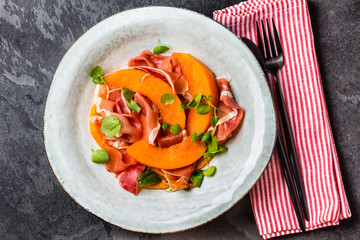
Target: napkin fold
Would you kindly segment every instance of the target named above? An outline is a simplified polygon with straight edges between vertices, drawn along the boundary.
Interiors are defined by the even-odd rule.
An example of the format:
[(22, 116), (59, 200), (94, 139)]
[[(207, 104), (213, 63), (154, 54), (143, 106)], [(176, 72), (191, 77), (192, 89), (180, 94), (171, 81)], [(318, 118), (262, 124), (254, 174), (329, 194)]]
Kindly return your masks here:
[[(306, 191), (310, 217), (310, 221), (306, 222), (306, 231), (339, 224), (339, 220), (349, 218), (351, 214), (344, 189), (337, 155), (326, 106), (314, 44), (309, 12), (306, 0), (250, 0), (212, 13), (213, 18), (235, 33), (239, 37), (245, 36), (256, 43), (256, 21), (273, 18), (279, 33), (285, 58), (285, 65), (279, 72), (278, 77), (284, 97), (289, 116), (291, 126), (293, 131)], [(274, 151), (268, 166), (259, 180), (250, 192), (251, 202), (254, 214), (260, 234), (265, 239), (301, 231), (297, 221), (288, 190), (282, 172), (278, 157)]]

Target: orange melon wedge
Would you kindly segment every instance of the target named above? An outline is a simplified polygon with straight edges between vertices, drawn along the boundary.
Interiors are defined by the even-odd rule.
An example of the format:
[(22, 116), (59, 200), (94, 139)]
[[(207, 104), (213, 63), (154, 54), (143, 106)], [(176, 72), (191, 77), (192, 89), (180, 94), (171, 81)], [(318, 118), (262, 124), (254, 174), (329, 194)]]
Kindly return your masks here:
[[(160, 110), (164, 108), (165, 104), (161, 103), (160, 100), (161, 96), (166, 93), (173, 93), (173, 91), (169, 85), (162, 80), (158, 78), (148, 75), (144, 72), (139, 70), (133, 69), (123, 69), (105, 76), (105, 81), (110, 88), (120, 88), (124, 87), (129, 89), (134, 92), (137, 92), (149, 98), (155, 105)], [(179, 98), (175, 95), (175, 101), (173, 104), (169, 104), (160, 114), (163, 121), (171, 124), (172, 125), (179, 124), (182, 129), (186, 128), (185, 127), (186, 117), (184, 112), (180, 109), (181, 102)]]
[[(216, 99), (211, 103), (215, 106), (217, 106), (219, 99), (219, 94), (218, 89), (214, 75), (207, 67), (198, 60), (189, 54), (175, 52), (171, 55), (181, 64), (182, 72), (183, 76), (188, 80), (189, 86), (189, 92), (193, 98), (196, 93), (201, 93), (206, 96), (211, 95)], [(198, 133), (207, 131), (210, 125), (211, 118), (213, 115), (213, 111), (211, 111), (205, 115), (199, 115), (195, 109), (191, 109), (187, 117), (186, 129), (188, 130), (188, 134), (190, 135), (194, 132)]]
[(165, 169), (176, 169), (184, 167), (189, 165), (195, 162), (206, 150), (206, 144), (200, 141), (191, 142), (191, 137), (188, 137), (181, 142), (181, 143), (173, 145), (168, 148), (162, 148), (154, 146), (149, 144), (144, 140), (138, 141), (127, 147), (127, 152), (134, 158), (139, 162), (145, 165), (156, 168)]

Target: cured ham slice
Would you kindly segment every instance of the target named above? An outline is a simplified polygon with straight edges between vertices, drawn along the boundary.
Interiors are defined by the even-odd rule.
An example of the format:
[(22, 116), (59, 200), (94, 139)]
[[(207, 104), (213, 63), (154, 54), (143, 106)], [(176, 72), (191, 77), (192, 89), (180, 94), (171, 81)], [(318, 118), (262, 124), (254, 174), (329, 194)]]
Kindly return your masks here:
[(140, 53), (140, 55), (130, 59), (128, 63), (129, 68), (130, 67), (143, 66), (149, 66), (149, 67), (161, 69), (170, 72), (181, 73), (181, 69), (180, 65), (175, 58), (167, 56), (158, 55), (153, 53), (148, 50), (144, 50), (144, 51)]
[(133, 58), (128, 62), (128, 66), (144, 71), (151, 75), (162, 79), (169, 84), (175, 93), (184, 95), (188, 93), (188, 82), (186, 78), (182, 76), (181, 71), (181, 66), (178, 61), (174, 58), (169, 56), (164, 56), (158, 55), (153, 53), (148, 50), (144, 50), (139, 56)]
[[(230, 91), (227, 80), (223, 78), (218, 78), (217, 81), (218, 86), (221, 92), (220, 99), (220, 103), (217, 107), (221, 110), (218, 114), (220, 118), (217, 125), (216, 135), (219, 143), (223, 142), (229, 138), (234, 130), (238, 127), (244, 115), (244, 112), (242, 108), (238, 106), (233, 97)], [(212, 131), (212, 128), (208, 129)]]
[(190, 177), (192, 173), (193, 173), (195, 169), (196, 163), (195, 163), (186, 167), (174, 170), (163, 170), (165, 177), (166, 178), (171, 189), (175, 191), (178, 190), (184, 189), (188, 189), (190, 186)]
[(136, 93), (135, 96), (135, 100), (141, 107), (141, 113), (145, 114), (146, 120), (146, 129), (144, 130), (145, 134), (145, 138), (148, 143), (152, 145), (156, 145), (158, 136), (159, 136), (160, 130), (159, 116), (158, 112), (153, 109), (150, 105), (150, 104), (145, 98), (145, 97), (138, 93)]
[(161, 137), (158, 139), (158, 143), (159, 147), (164, 148), (169, 147), (171, 146), (179, 143), (185, 138), (186, 134), (186, 130), (183, 130), (183, 131), (176, 135), (172, 134), (170, 134), (166, 136)]
[(142, 135), (142, 127), (141, 122), (138, 116), (134, 114), (120, 114), (112, 112), (111, 115), (117, 117), (121, 123), (121, 128), (119, 132), (114, 136), (116, 137), (123, 141), (128, 143), (132, 143), (141, 139)]
[(119, 108), (116, 108), (116, 105), (115, 108), (118, 113), (130, 114), (131, 112), (131, 110), (126, 104), (128, 101), (123, 95), (120, 91), (120, 94), (119, 91), (114, 91), (110, 93), (108, 99), (116, 103), (117, 103)]
[(118, 175), (118, 179), (121, 186), (125, 190), (130, 192), (136, 196), (138, 193), (138, 176), (144, 171), (145, 167), (144, 165), (138, 163), (138, 164), (133, 165), (128, 168), (120, 174)]

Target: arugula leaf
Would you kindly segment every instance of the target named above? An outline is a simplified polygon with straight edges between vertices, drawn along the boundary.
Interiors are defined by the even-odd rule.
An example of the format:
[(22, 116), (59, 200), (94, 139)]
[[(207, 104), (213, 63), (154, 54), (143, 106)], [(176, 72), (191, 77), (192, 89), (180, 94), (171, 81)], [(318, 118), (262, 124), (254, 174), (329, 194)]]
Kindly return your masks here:
[(194, 132), (193, 132), (191, 137), (191, 141), (193, 142), (198, 140), (198, 134)]
[(109, 116), (105, 117), (102, 121), (101, 126), (101, 131), (108, 137), (114, 137), (120, 130), (122, 125), (118, 118), (114, 117), (116, 116)]
[(210, 142), (207, 144), (208, 148), (208, 152), (212, 153), (216, 153), (218, 149), (217, 138), (216, 136), (212, 136), (211, 142)]
[(209, 143), (211, 140), (211, 133), (210, 132), (206, 132), (201, 138), (201, 142), (202, 141), (206, 143)]
[(210, 167), (204, 170), (203, 171), (204, 176), (212, 176), (214, 175), (216, 171), (216, 167), (214, 166), (210, 166)]
[(211, 125), (214, 129), (216, 125), (220, 118), (221, 117), (216, 116), (212, 116), (211, 119)]
[(161, 54), (169, 50), (170, 48), (166, 46), (159, 46), (159, 38), (157, 41), (157, 45), (155, 48), (154, 46), (153, 53), (157, 54)]
[(204, 177), (203, 171), (201, 170), (194, 172), (190, 177), (190, 181), (195, 185), (198, 187), (200, 187)]
[(135, 93), (130, 90), (126, 88), (123, 88), (123, 95), (127, 100), (131, 100), (133, 98), (134, 94)]
[(96, 84), (105, 84), (104, 77), (106, 76), (103, 74), (103, 70), (100, 66), (96, 66), (91, 70), (90, 74), (90, 78), (91, 77), (93, 78), (93, 82)]
[(201, 115), (205, 115), (209, 113), (210, 109), (209, 105), (206, 103), (199, 103), (196, 107), (196, 112)]
[(141, 110), (141, 108), (139, 104), (135, 101), (129, 101), (131, 102), (126, 102), (126, 105), (132, 110), (137, 113), (139, 113)]
[(95, 150), (97, 151), (93, 152), (92, 157), (92, 162), (97, 163), (107, 163), (109, 161), (109, 157), (108, 153), (104, 150)]
[(171, 126), (170, 131), (172, 133), (175, 135), (179, 134), (181, 132), (181, 128), (179, 124), (174, 124), (176, 125)]
[(203, 136), (205, 134), (201, 132), (198, 134), (198, 138), (200, 138), (200, 140)]
[(155, 172), (148, 170), (139, 175), (138, 178), (139, 182), (139, 186), (142, 187), (155, 184), (162, 181), (161, 180), (161, 179)]
[(170, 124), (165, 122), (165, 123), (162, 124), (162, 129), (165, 130), (170, 127)]

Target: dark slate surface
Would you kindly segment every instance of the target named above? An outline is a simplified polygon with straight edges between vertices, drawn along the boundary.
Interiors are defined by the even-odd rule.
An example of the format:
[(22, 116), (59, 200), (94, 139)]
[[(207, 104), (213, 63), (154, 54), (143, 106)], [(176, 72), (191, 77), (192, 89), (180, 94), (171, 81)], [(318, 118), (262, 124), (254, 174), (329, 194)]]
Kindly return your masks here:
[[(229, 211), (213, 221), (198, 228), (183, 232), (164, 235), (152, 235), (130, 232), (106, 223), (83, 209), (74, 202), (59, 185), (46, 158), (42, 135), (44, 107), (48, 91), (56, 68), (62, 57), (77, 38), (99, 21), (120, 11), (136, 7), (154, 5), (163, 5), (187, 8), (204, 14), (211, 17), (213, 11), (237, 3), (236, 0), (219, 1), (211, 0), (151, 1), (147, 0), (125, 1), (108, 0), (104, 1), (54, 1), (0, 0), (0, 157), (0, 239), (7, 239), (188, 239), (260, 239), (251, 209), (249, 200), (247, 196)], [(360, 2), (356, 0), (308, 0), (315, 36), (316, 45), (328, 108), (340, 159), (340, 163), (353, 217), (344, 221), (338, 226), (285, 237), (285, 239), (357, 239), (360, 235), (359, 213), (360, 181), (357, 176), (360, 170), (359, 160), (360, 150), (359, 138), (360, 134), (359, 120), (360, 96)]]

